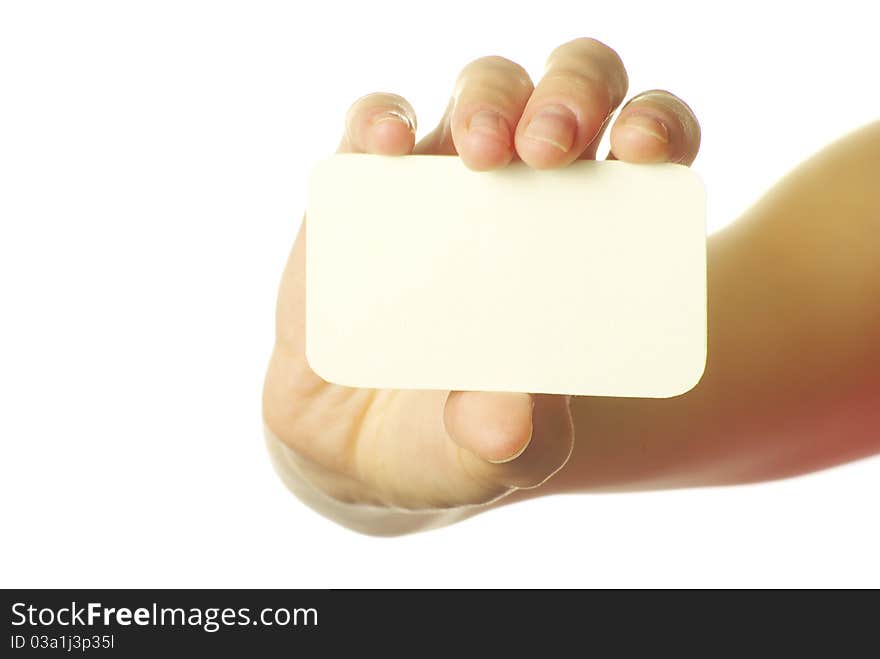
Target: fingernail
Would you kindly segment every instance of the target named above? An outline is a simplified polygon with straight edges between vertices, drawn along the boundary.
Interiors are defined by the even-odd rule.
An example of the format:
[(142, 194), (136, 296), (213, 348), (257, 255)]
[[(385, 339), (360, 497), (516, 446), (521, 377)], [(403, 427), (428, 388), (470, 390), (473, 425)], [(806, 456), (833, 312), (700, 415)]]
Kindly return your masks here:
[(371, 119), (371, 125), (375, 126), (386, 121), (397, 121), (402, 122), (407, 126), (410, 131), (414, 132), (415, 128), (407, 115), (402, 112), (394, 110), (388, 110), (375, 114)]
[(664, 144), (668, 143), (669, 139), (668, 129), (664, 123), (650, 116), (643, 114), (631, 114), (624, 121), (624, 126), (638, 131), (644, 134), (648, 135)]
[(527, 439), (521, 447), (516, 452), (509, 456), (497, 460), (487, 459), (487, 461), (493, 464), (504, 464), (513, 461), (521, 456), (529, 446), (532, 440), (534, 432), (534, 410), (535, 402), (534, 397), (530, 397), (530, 422), (529, 435)]
[(545, 143), (557, 148), (564, 153), (570, 150), (574, 142), (577, 126), (577, 121), (570, 109), (560, 105), (550, 105), (543, 108), (532, 118), (523, 135), (530, 139)]
[(503, 141), (509, 141), (510, 137), (510, 131), (506, 121), (497, 113), (490, 110), (479, 110), (470, 117), (467, 126), (468, 131), (482, 133)]

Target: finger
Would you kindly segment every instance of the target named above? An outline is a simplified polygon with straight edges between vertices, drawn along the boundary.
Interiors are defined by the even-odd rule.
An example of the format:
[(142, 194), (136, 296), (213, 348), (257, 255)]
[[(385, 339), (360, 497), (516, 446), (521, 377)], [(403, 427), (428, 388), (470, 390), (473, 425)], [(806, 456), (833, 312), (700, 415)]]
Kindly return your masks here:
[(502, 57), (493, 56), (478, 59), (466, 66), (457, 78), (450, 119), (450, 131), (455, 150), (467, 166), (476, 170), (488, 170), (502, 167), (510, 162), (514, 155), (513, 137), (515, 128), (534, 87), (528, 73), (519, 65)]
[(524, 488), (537, 486), (545, 481), (563, 466), (569, 457), (573, 444), (573, 429), (567, 397), (561, 396), (479, 392), (451, 392), (445, 405), (444, 420), (447, 432), (454, 442), (461, 447), (466, 470), (482, 481), (506, 487)]
[(406, 100), (397, 95), (385, 93), (373, 93), (358, 99), (348, 110), (345, 121), (345, 131), (338, 148), (338, 152), (369, 153), (385, 155), (405, 155), (411, 153), (415, 142), (416, 118), (413, 108)]
[(629, 101), (621, 111), (611, 130), (611, 155), (615, 159), (638, 163), (671, 162), (690, 165), (696, 157), (700, 146), (701, 130), (695, 114), (685, 102), (669, 92), (660, 90), (651, 90), (638, 95)]
[(475, 169), (491, 169), (508, 163), (515, 154), (513, 146), (513, 132), (533, 87), (530, 77), (522, 67), (506, 59), (494, 56), (479, 59), (466, 66), (458, 76), (452, 97), (437, 127), (416, 144), (413, 152), (417, 154), (440, 155), (460, 155), (467, 166)]
[(565, 166), (583, 154), (595, 154), (595, 146), (610, 115), (623, 99), (628, 88), (628, 79), (623, 63), (615, 51), (598, 41), (584, 38), (571, 41), (559, 47), (550, 55), (544, 76), (535, 89), (525, 108), (516, 130), (515, 141), (517, 154), (530, 166), (540, 169)]
[(532, 434), (532, 414), (534, 399), (529, 394), (496, 392), (469, 392), (453, 391), (448, 397), (445, 410), (445, 419), (447, 430), (454, 441), (483, 459), (495, 463), (509, 462), (519, 456), (529, 444)]
[(443, 116), (436, 127), (416, 144), (412, 153), (419, 155), (457, 155), (451, 133), (450, 120), (454, 103), (454, 99), (450, 99)]
[[(276, 303), (276, 341), (266, 378), (263, 400), (264, 416), (267, 423), (280, 438), (303, 455), (321, 464), (333, 464), (336, 470), (341, 472), (345, 469), (339, 464), (348, 454), (346, 442), (332, 443), (323, 436), (317, 442), (318, 433), (306, 431), (303, 423), (296, 421), (302, 409), (293, 402), (304, 399), (312, 399), (320, 392), (348, 399), (371, 395), (353, 390), (344, 390), (326, 382), (311, 369), (305, 356), (305, 250), (307, 218), (304, 219), (288, 259)], [(387, 155), (409, 154), (414, 144), (415, 113), (407, 101), (398, 95), (378, 93), (365, 96), (357, 100), (346, 113), (344, 132), (338, 148), (338, 152), (373, 153)]]
[[(410, 104), (397, 94), (376, 93), (361, 97), (351, 105), (345, 116), (344, 132), (338, 148), (338, 152), (371, 153), (390, 155), (409, 153), (412, 149), (416, 122), (415, 114)], [(276, 343), (302, 363), (297, 368), (298, 379), (313, 387), (324, 382), (309, 368), (305, 359), (304, 340), (304, 327), (305, 305), (304, 295), (305, 255), (305, 237), (306, 223), (305, 218), (290, 254), (281, 285), (276, 316)]]

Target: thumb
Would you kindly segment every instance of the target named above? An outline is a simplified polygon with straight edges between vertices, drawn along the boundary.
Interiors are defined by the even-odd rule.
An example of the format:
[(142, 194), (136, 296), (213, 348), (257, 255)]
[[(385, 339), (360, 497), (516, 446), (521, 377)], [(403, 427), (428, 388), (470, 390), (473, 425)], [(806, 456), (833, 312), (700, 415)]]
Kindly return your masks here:
[(505, 487), (524, 488), (536, 487), (547, 480), (567, 462), (573, 448), (574, 434), (568, 396), (496, 392), (465, 392), (453, 391), (448, 396), (444, 412), (444, 423), (450, 438), (463, 449), (468, 471), (482, 480)]

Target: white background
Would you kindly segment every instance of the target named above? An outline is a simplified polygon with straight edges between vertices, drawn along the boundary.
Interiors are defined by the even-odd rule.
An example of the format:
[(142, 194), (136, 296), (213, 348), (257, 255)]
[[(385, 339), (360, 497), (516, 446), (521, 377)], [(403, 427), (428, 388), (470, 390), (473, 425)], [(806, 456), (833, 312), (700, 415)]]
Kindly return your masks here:
[(880, 585), (880, 462), (875, 459), (784, 482), (726, 489), (553, 498), (512, 506), (444, 530), (391, 540), (360, 536), (331, 524), (297, 503), (271, 471), (261, 438), (260, 388), (272, 340), (273, 305), (278, 277), (301, 216), (308, 167), (336, 148), (346, 107), (364, 92), (393, 90), (412, 100), (423, 135), (439, 118), (458, 70), (473, 57), (497, 53), (521, 62), (537, 78), (551, 48), (576, 36), (597, 36), (620, 52), (630, 72), (631, 90), (666, 87), (688, 100), (702, 121), (704, 141), (696, 166), (708, 185), (712, 229), (731, 220), (788, 169), (830, 140), (880, 115), (876, 70), (880, 54), (870, 2), (802, 3), (542, 2), (200, 2), (4, 2), (0, 7), (0, 304), (0, 586), (23, 586), (712, 586)]

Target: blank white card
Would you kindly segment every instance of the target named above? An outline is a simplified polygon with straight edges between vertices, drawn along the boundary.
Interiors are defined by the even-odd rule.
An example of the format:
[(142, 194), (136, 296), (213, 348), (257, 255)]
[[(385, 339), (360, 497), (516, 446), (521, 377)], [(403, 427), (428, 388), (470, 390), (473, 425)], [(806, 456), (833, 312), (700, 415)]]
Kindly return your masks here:
[(454, 156), (391, 157), (350, 154), (335, 156), (316, 165), (310, 181), (306, 225), (306, 357), (312, 369), (327, 381), (355, 387), (472, 390), (638, 397), (669, 397), (689, 391), (702, 376), (706, 360), (706, 256), (705, 193), (699, 177), (687, 167), (673, 164), (634, 165), (613, 161), (579, 161), (564, 169), (536, 171), (518, 162), (495, 172), (473, 172)]

